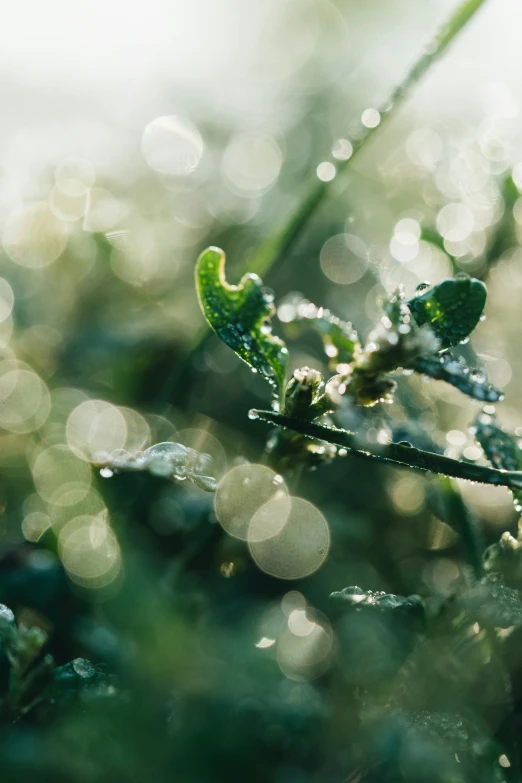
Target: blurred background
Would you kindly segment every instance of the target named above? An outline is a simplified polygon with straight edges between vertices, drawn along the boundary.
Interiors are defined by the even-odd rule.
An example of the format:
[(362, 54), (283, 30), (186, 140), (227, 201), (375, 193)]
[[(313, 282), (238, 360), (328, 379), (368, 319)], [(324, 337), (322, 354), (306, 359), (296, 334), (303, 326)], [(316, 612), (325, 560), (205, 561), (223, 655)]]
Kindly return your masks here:
[[(0, 496), (0, 600), (49, 633), (50, 649), (60, 664), (79, 654), (115, 672), (144, 703), (142, 716), (105, 706), (91, 723), (82, 711), (67, 727), (53, 722), (44, 763), (37, 733), (9, 730), (0, 747), (14, 780), (28, 762), (64, 780), (168, 780), (176, 764), (188, 781), (248, 779), (281, 783), (347, 779), (358, 767), (347, 737), (357, 722), (352, 690), (358, 676), (338, 675), (344, 642), (351, 651), (367, 638), (359, 628), (333, 629), (327, 595), (350, 585), (442, 601), (467, 574), (460, 541), (449, 524), (436, 480), (345, 456), (297, 481), (286, 476), (292, 495), (305, 499), (313, 530), (328, 530), (327, 541), (310, 577), (288, 579), (219, 527), (212, 493), (145, 474), (101, 473), (90, 464), (97, 453), (122, 449), (134, 453), (162, 441), (178, 442), (214, 458), (210, 474), (221, 480), (245, 460), (261, 461), (268, 429), (247, 417), (249, 408), (269, 406), (269, 388), (214, 337), (207, 334), (194, 290), (194, 260), (209, 243), (225, 248), (228, 280), (237, 282), (262, 241), (278, 231), (316, 181), (332, 182), (329, 196), (290, 252), (263, 276), (280, 304), (274, 330), (288, 339), (291, 369), (307, 365), (328, 373), (319, 339), (289, 330), (283, 304), (299, 294), (351, 321), (364, 337), (380, 317), (378, 299), (403, 282), (410, 297), (421, 281), (436, 283), (460, 271), (481, 278), (488, 286), (487, 318), (460, 352), (484, 369), (507, 396), (497, 410), (503, 423), (522, 435), (522, 360), (517, 346), (522, 301), (522, 50), (519, 45), (522, 9), (518, 0), (490, 0), (338, 182), (337, 167), (350, 157), (357, 133), (380, 122), (378, 110), (457, 3), (449, 0), (262, 0), (150, 0), (146, 3), (21, 0), (5, 11), (0, 33)], [(469, 429), (480, 406), (443, 383), (400, 377), (398, 398), (377, 426), (409, 440), (425, 437), (448, 456), (483, 461)], [(508, 491), (460, 482), (463, 499), (490, 544), (518, 520)], [(159, 739), (157, 726), (167, 715), (170, 740)], [(332, 696), (334, 676), (341, 676), (343, 698)], [(109, 765), (103, 736), (113, 730)], [(64, 736), (73, 750), (63, 753)]]

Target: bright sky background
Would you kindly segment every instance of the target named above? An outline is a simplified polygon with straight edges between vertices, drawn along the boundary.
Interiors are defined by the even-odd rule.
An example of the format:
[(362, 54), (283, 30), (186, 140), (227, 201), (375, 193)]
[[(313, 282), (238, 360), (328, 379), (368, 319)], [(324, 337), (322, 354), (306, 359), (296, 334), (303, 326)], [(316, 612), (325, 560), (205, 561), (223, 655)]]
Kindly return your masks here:
[[(365, 77), (369, 106), (381, 99), (419, 51), (422, 42), (455, 5), (454, 0), (402, 0), (389, 4), (384, 0), (338, 0), (336, 4), (327, 0), (210, 0), (19, 0), (5, 7), (0, 32), (0, 89), (2, 97), (2, 122), (0, 126), (0, 165), (8, 171), (27, 169), (63, 154), (82, 155), (115, 166), (138, 148), (143, 127), (156, 116), (173, 113), (190, 103), (196, 112), (271, 131), (284, 119), (287, 100), (285, 77), (291, 77), (293, 67), (312, 54), (320, 67), (331, 68), (334, 77), (344, 54), (357, 60), (351, 78)], [(513, 98), (516, 112), (522, 99), (522, 48), (520, 42), (522, 3), (518, 0), (490, 0), (447, 57), (417, 90), (412, 106), (426, 117), (468, 111), (466, 119), (473, 121), (473, 111), (488, 109), (488, 102)], [(319, 28), (315, 13), (319, 7), (323, 20)]]

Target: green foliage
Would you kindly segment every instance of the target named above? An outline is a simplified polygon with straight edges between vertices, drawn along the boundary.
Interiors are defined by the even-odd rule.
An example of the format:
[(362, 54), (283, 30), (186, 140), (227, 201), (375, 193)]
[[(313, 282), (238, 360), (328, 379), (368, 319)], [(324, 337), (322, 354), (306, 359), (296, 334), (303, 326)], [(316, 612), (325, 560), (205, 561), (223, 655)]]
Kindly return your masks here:
[(0, 649), (6, 656), (9, 666), (9, 671), (5, 693), (0, 692), (0, 724), (12, 722), (37, 711), (45, 715), (53, 711), (59, 711), (71, 706), (88, 691), (97, 695), (115, 694), (114, 679), (101, 672), (86, 659), (78, 658), (63, 666), (56, 666), (52, 656), (43, 652), (47, 641), (47, 634), (38, 627), (17, 626), (13, 612), (4, 605), (0, 604)]
[(504, 396), (502, 392), (487, 381), (486, 373), (482, 370), (468, 367), (462, 357), (456, 358), (445, 352), (437, 355), (426, 355), (417, 357), (413, 363), (413, 369), (417, 372), (436, 380), (441, 380), (453, 386), (463, 393), (472, 398), (484, 402), (493, 403), (503, 400)]
[(480, 281), (466, 276), (455, 279), (449, 279), (427, 290), (421, 289), (415, 297), (408, 302), (411, 311), (418, 326), (429, 325), (439, 340), (442, 349), (454, 346), (466, 340), (479, 322), (485, 306), (487, 290), (485, 285)]
[[(496, 402), (503, 398), (502, 392), (489, 384), (484, 371), (469, 368), (462, 359), (439, 351), (466, 340), (482, 316), (486, 297), (486, 288), (480, 281), (465, 277), (444, 281), (407, 302), (402, 288), (382, 304), (383, 316), (363, 347), (351, 323), (343, 321), (328, 311), (305, 300), (290, 300), (282, 305), (285, 323), (306, 323), (321, 335), (331, 368), (339, 372), (326, 383), (326, 398), (317, 409), (316, 417), (340, 404), (343, 396), (362, 407), (373, 406), (379, 402), (391, 402), (396, 383), (387, 375), (404, 367), (448, 383), (473, 398), (486, 402)], [(274, 342), (286, 362), (286, 349), (267, 327), (262, 337), (268, 339), (269, 350), (257, 330), (263, 318), (273, 314), (273, 308), (265, 310), (266, 302), (258, 293), (263, 290), (261, 280), (246, 276), (237, 289), (227, 285), (223, 278), (224, 253), (215, 249), (206, 251), (199, 259), (196, 272), (202, 309), (207, 319), (221, 338), (255, 369), (259, 369), (260, 355), (269, 356), (272, 369), (261, 371), (272, 382), (274, 367), (279, 381), (284, 381), (284, 369), (280, 359), (274, 359)], [(247, 348), (239, 336), (251, 333), (253, 322), (255, 339)], [(257, 296), (245, 294), (243, 289), (249, 279)], [(227, 304), (230, 290), (242, 303)], [(294, 407), (286, 407), (282, 412), (299, 416)], [(216, 294), (216, 274), (221, 275)], [(295, 385), (295, 378), (290, 381), (291, 388)], [(245, 307), (245, 295), (249, 305)]]
[(329, 360), (329, 369), (334, 370), (338, 365), (352, 362), (356, 353), (361, 349), (358, 335), (352, 324), (337, 317), (327, 309), (317, 306), (308, 300), (292, 298), (281, 303), (280, 307), (284, 312), (284, 320), (285, 324), (307, 325), (318, 332), (322, 339), (325, 352)]
[[(475, 438), (489, 461), (495, 468), (505, 471), (522, 471), (522, 453), (516, 437), (508, 433), (498, 425), (494, 414), (483, 411), (477, 417), (475, 423)], [(522, 511), (522, 479), (519, 487), (513, 485), (512, 490), (516, 511)]]
[(330, 596), (331, 601), (338, 605), (343, 611), (371, 611), (388, 615), (398, 621), (404, 620), (419, 630), (423, 630), (425, 623), (425, 609), (422, 599), (416, 595), (406, 597), (389, 594), (383, 592), (365, 591), (355, 585), (333, 593)]
[(464, 589), (457, 596), (456, 601), (458, 608), (465, 612), (469, 619), (479, 623), (480, 627), (493, 628), (510, 628), (522, 624), (522, 602), (518, 590), (506, 586), (501, 575), (493, 570), (485, 577), (476, 583)]
[(245, 275), (237, 286), (231, 285), (225, 280), (225, 254), (219, 248), (208, 248), (199, 257), (196, 268), (196, 283), (200, 304), (205, 317), (218, 336), (230, 347), (254, 370), (264, 376), (279, 392), (284, 382), (287, 358), (287, 349), (282, 341), (271, 333), (270, 317), (274, 314), (273, 297), (263, 286), (262, 282), (257, 275), (249, 274)]
[[(417, 222), (419, 214), (434, 226), (440, 209), (441, 189), (411, 213), (419, 265), (393, 255), (376, 264), (373, 248), (387, 252), (389, 226), (369, 212), (364, 273), (355, 283), (337, 284), (320, 272), (316, 251), (336, 232), (358, 231), (367, 193), (379, 200), (378, 188), (393, 173), (375, 171), (376, 186), (361, 168), (338, 208), (324, 211), (297, 252), (294, 241), (331, 186), (313, 175), (312, 190), (279, 235), (266, 231), (280, 205), (293, 199), (304, 170), (325, 140), (296, 126), (282, 146), (282, 156), (289, 158), (279, 180), (263, 199), (222, 187), (237, 162), (227, 151), (209, 191), (206, 172), (192, 193), (186, 178), (155, 173), (128, 219), (148, 215), (150, 195), (164, 189), (168, 220), (148, 223), (151, 237), (131, 229), (91, 235), (71, 221), (65, 271), (12, 274), (15, 306), (8, 316), (7, 270), (0, 286), (5, 372), (0, 372), (0, 765), (3, 783), (518, 783), (522, 780), (522, 527), (510, 508), (489, 502), (498, 487), (509, 487), (522, 510), (522, 449), (497, 423), (491, 405), (504, 399), (501, 391), (489, 383), (471, 347), (459, 348), (480, 320), (487, 292), (481, 281), (459, 276), (461, 267), (485, 277), (506, 251), (520, 251), (512, 212), (520, 194), (496, 152), (481, 159), (480, 178), (486, 181), (472, 238), (485, 242), (456, 243)], [(225, 280), (225, 252), (209, 247), (197, 260), (196, 287), (205, 320), (247, 368), (212, 336), (198, 338), (190, 262), (201, 242), (218, 241), (284, 292), (297, 284), (344, 317), (292, 293), (278, 305), (280, 325), (292, 350), (292, 365), (284, 342), (272, 334), (273, 297), (256, 274), (244, 274), (237, 286)], [(383, 126), (408, 88), (451, 40), (484, 0), (466, 0), (377, 117)], [(181, 234), (179, 276), (163, 277), (158, 235), (172, 227)], [(451, 269), (458, 276), (407, 297), (403, 285), (383, 299), (378, 311), (373, 300), (404, 272), (406, 284)], [(430, 380), (445, 382), (485, 406), (474, 429), (488, 466), (465, 432), (467, 419), (459, 396)], [(337, 162), (332, 188), (375, 129), (364, 125), (342, 148), (353, 156)], [(25, 361), (39, 367), (40, 393), (18, 394), (18, 373), (38, 386)], [(501, 263), (493, 287), (497, 315), (508, 298)], [(386, 192), (386, 210), (403, 223), (407, 201)], [(277, 394), (270, 410), (245, 412), (264, 398), (261, 376)], [(78, 233), (92, 243), (88, 263), (71, 246)], [(52, 412), (31, 428), (24, 415), (38, 404)], [(234, 144), (236, 131), (219, 125), (214, 141)], [(321, 94), (309, 99), (310, 116), (324, 117)], [(214, 184), (228, 202), (215, 221)], [(178, 214), (195, 197), (190, 231)], [(431, 174), (416, 163), (415, 195)], [(323, 10), (312, 4), (314, 35)], [(462, 183), (463, 209), (468, 209), (469, 182)], [(461, 488), (453, 478), (489, 486)]]

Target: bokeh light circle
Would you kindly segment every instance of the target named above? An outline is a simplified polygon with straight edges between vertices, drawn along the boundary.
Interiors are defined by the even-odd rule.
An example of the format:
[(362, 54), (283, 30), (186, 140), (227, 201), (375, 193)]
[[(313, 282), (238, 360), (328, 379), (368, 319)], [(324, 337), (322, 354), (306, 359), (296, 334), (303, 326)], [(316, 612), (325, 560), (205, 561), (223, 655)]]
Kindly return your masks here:
[(180, 176), (189, 174), (195, 170), (199, 164), (203, 155), (204, 147), (202, 137), (195, 125), (187, 120), (170, 115), (156, 118), (146, 126), (143, 134), (141, 147), (142, 153), (148, 165), (155, 171), (159, 173), (174, 176)]
[(39, 495), (47, 502), (55, 505), (66, 506), (75, 504), (84, 498), (88, 493), (91, 483), (91, 469), (88, 463), (77, 458), (66, 444), (60, 444), (51, 446), (39, 454), (32, 467), (33, 479)]
[(279, 175), (282, 163), (282, 155), (278, 145), (272, 137), (260, 134), (240, 134), (233, 138), (226, 149), (223, 158), (223, 171), (227, 179), (233, 187), (247, 194), (251, 191), (255, 194), (260, 191), (265, 191), (273, 185)]
[(49, 516), (45, 513), (41, 511), (34, 511), (27, 514), (22, 521), (22, 533), (27, 541), (37, 542), (46, 531), (50, 528), (51, 524)]
[(55, 185), (50, 192), (49, 201), (49, 205), (51, 210), (56, 217), (66, 222), (73, 222), (83, 217), (88, 207), (88, 191), (79, 195), (71, 195), (62, 191)]
[(46, 385), (36, 373), (28, 366), (21, 362), (13, 360), (0, 361), (0, 427), (16, 433), (27, 433), (40, 428), (47, 420), (50, 410), (50, 396)]
[[(242, 540), (248, 540), (250, 523), (258, 510), (271, 500), (287, 498), (288, 490), (282, 478), (266, 466), (249, 463), (232, 468), (221, 480), (215, 494), (215, 513), (221, 525), (227, 533)], [(290, 503), (279, 504), (275, 513), (266, 525), (258, 524), (255, 531), (250, 531), (250, 537), (258, 541), (275, 534), (286, 524), (290, 510)]]
[(87, 400), (76, 407), (68, 417), (66, 428), (66, 436), (69, 446), (76, 455), (86, 460), (90, 460), (99, 452), (106, 452), (110, 453), (118, 449), (124, 448), (127, 437), (127, 425), (124, 415), (116, 406), (101, 400)]
[(67, 241), (67, 230), (65, 225), (51, 210), (48, 204), (44, 202), (38, 202), (25, 205), (11, 213), (6, 222), (4, 228), (2, 240), (4, 248), (7, 254), (17, 265), (32, 269), (39, 269), (47, 266), (56, 260), (65, 249)]
[(329, 666), (334, 639), (332, 630), (327, 618), (312, 609), (308, 608), (293, 611), (288, 618), (287, 626), (280, 635), (277, 642), (277, 658), (280, 669), (287, 677), (300, 681), (308, 681), (321, 675)]
[(220, 477), (226, 471), (226, 454), (224, 449), (218, 439), (205, 429), (193, 428), (187, 428), (179, 431), (176, 436), (176, 440), (188, 448), (193, 449), (201, 454), (205, 454), (209, 455), (211, 461), (209, 465), (209, 469), (214, 477)]
[(95, 171), (93, 166), (88, 160), (79, 158), (69, 158), (62, 161), (55, 169), (54, 176), (56, 187), (66, 196), (73, 198), (77, 198), (85, 195), (95, 182)]
[(61, 560), (70, 579), (78, 585), (88, 588), (102, 588), (112, 583), (117, 577), (121, 569), (121, 555), (118, 543), (106, 519), (106, 514), (101, 514), (95, 517), (87, 515), (74, 518), (61, 530), (58, 540), (58, 549)]
[(344, 233), (329, 238), (322, 247), (320, 255), (320, 263), (323, 273), (331, 280), (336, 283), (345, 285), (357, 282), (365, 273), (368, 265), (368, 253), (365, 243), (358, 237), (352, 234)]
[(86, 231), (95, 232), (105, 232), (111, 229), (121, 220), (125, 213), (124, 205), (111, 193), (103, 188), (95, 187), (90, 190), (83, 223), (83, 227)]
[(8, 281), (3, 278), (0, 278), (0, 323), (3, 323), (11, 314), (14, 304), (14, 293)]
[[(253, 517), (248, 530), (248, 544), (251, 555), (259, 568), (268, 574), (281, 579), (299, 579), (311, 575), (324, 563), (328, 553), (330, 542), (329, 526), (325, 518), (315, 506), (302, 498), (291, 498), (287, 521), (282, 528), (268, 538), (261, 538), (263, 531), (270, 528), (270, 518), (277, 520), (288, 511), (289, 498), (279, 498), (270, 501), (259, 509)], [(273, 527), (278, 528), (278, 522)]]

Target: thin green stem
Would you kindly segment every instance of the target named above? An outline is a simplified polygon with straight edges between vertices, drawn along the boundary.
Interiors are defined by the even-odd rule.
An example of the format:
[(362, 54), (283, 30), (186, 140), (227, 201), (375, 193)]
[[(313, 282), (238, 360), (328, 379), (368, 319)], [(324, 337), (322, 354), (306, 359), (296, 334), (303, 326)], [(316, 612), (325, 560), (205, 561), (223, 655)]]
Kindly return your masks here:
[(288, 254), (309, 220), (332, 190), (340, 175), (349, 170), (353, 162), (372, 137), (395, 116), (397, 110), (413, 88), (427, 72), (434, 62), (439, 59), (459, 33), (467, 24), (487, 0), (464, 0), (427, 46), (401, 82), (393, 91), (388, 99), (379, 110), (380, 122), (374, 127), (367, 127), (361, 124), (360, 134), (351, 140), (353, 150), (350, 158), (337, 165), (337, 175), (331, 182), (316, 181), (308, 193), (279, 233), (262, 243), (248, 265), (247, 270), (263, 276), (271, 267)]
[(472, 516), (455, 482), (445, 476), (440, 476), (439, 482), (445, 513), (445, 519), (450, 526), (458, 532), (469, 562), (477, 579), (482, 578), (485, 574), (482, 553), (484, 548), (480, 531), (475, 520)]
[(272, 411), (252, 410), (251, 416), (275, 425), (287, 428), (306, 436), (334, 444), (360, 457), (393, 465), (397, 465), (419, 470), (480, 483), (518, 489), (522, 488), (522, 472), (514, 471), (504, 471), (484, 466), (463, 462), (432, 452), (426, 451), (401, 443), (393, 443), (382, 445), (371, 443), (362, 444), (360, 437), (341, 429), (290, 417)]
[[(308, 221), (330, 194), (340, 175), (349, 170), (353, 162), (367, 143), (395, 114), (398, 108), (413, 88), (436, 60), (441, 56), (458, 34), (487, 0), (465, 0), (438, 32), (432, 42), (426, 46), (403, 80), (394, 90), (379, 112), (381, 122), (375, 127), (369, 128), (361, 124), (361, 131), (357, 137), (352, 139), (352, 153), (350, 158), (337, 165), (337, 176), (332, 182), (316, 180), (295, 211), (285, 223), (282, 229), (262, 242), (257, 251), (246, 265), (245, 271), (263, 276), (276, 264), (287, 255), (301, 234)], [(206, 323), (196, 333), (186, 356), (174, 366), (159, 390), (158, 401), (170, 401), (179, 381), (184, 377), (192, 359), (205, 345), (209, 334)]]

